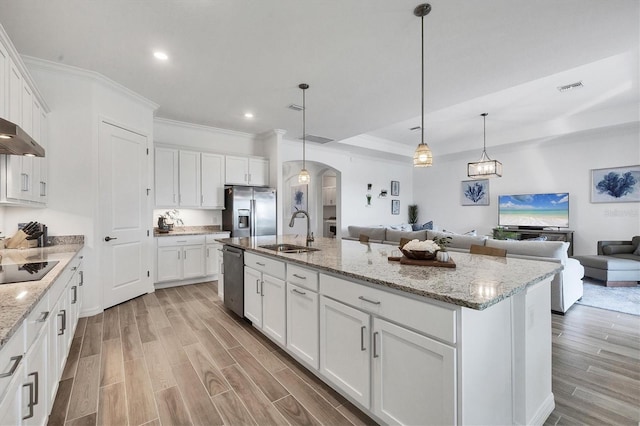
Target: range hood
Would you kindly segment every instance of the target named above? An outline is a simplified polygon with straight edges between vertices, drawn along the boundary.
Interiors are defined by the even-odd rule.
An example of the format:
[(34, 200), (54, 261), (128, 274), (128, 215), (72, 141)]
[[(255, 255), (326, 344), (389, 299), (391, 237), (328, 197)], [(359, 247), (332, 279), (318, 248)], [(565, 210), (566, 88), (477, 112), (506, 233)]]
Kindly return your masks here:
[(45, 149), (35, 141), (19, 126), (7, 120), (0, 118), (0, 154), (4, 154), (24, 156), (28, 156), (45, 157)]

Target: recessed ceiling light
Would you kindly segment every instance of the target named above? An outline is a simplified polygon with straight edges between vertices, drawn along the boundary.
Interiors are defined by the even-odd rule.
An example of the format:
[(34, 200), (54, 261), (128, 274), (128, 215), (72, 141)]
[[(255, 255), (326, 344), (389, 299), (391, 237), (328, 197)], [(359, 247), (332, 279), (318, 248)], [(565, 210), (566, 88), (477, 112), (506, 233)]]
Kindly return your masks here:
[(163, 61), (168, 60), (168, 56), (166, 53), (159, 51), (157, 51), (153, 53), (153, 54), (156, 59), (163, 60)]
[(247, 118), (252, 118), (254, 117), (253, 113), (248, 112), (244, 114), (244, 117)]

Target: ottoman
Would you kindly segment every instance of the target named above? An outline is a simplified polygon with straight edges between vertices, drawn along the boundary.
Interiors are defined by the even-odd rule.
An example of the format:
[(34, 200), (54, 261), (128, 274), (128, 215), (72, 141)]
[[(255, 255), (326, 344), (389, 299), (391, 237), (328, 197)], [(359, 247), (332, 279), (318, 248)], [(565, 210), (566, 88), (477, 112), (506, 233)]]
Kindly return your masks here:
[(607, 286), (636, 286), (640, 278), (640, 262), (634, 260), (604, 255), (584, 255), (573, 257), (579, 261), (584, 268), (585, 272), (585, 276), (604, 281)]

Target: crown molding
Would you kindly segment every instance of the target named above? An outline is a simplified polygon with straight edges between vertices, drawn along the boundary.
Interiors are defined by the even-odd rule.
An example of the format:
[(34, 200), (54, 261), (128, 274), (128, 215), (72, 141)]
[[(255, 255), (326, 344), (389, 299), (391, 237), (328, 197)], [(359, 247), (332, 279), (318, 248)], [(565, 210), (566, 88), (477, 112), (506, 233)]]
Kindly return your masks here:
[(203, 131), (220, 133), (229, 135), (242, 137), (249, 138), (256, 138), (257, 135), (250, 133), (243, 132), (220, 128), (209, 126), (193, 123), (185, 122), (166, 118), (158, 117), (154, 117), (154, 123), (169, 125), (194, 130), (198, 130)]
[(62, 64), (34, 57), (23, 55), (22, 58), (27, 65), (48, 71), (62, 73), (99, 83), (106, 87), (114, 90), (147, 107), (154, 111), (158, 109), (160, 105), (150, 100), (145, 97), (97, 72), (65, 64)]

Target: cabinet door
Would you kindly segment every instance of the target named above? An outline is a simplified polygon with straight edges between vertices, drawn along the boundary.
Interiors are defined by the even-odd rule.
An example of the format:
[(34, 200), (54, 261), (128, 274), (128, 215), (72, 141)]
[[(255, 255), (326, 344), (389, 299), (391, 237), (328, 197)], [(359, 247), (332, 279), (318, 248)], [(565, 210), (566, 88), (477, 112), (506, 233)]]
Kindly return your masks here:
[[(46, 204), (48, 200), (48, 155), (39, 159), (39, 166), (40, 170), (39, 175), (39, 182), (33, 182), (38, 184), (38, 189), (35, 191), (39, 193), (39, 203)], [(46, 113), (41, 110), (40, 127), (40, 143), (47, 151), (48, 145), (48, 122)]]
[(218, 287), (218, 295), (223, 302), (224, 300), (224, 265), (222, 249), (222, 244), (216, 249), (218, 260), (218, 281), (217, 279)]
[(51, 325), (53, 325), (56, 331), (56, 340), (57, 364), (58, 378), (62, 374), (68, 353), (68, 348), (67, 343), (69, 340), (68, 321), (69, 311), (68, 298), (65, 289), (59, 300), (57, 310), (55, 311), (55, 315), (52, 321)]
[[(41, 178), (40, 176), (41, 172), (41, 161), (45, 158), (36, 157), (31, 158), (32, 162), (30, 193), (30, 200), (39, 204), (41, 201), (40, 196), (41, 190), (40, 186)], [(34, 98), (32, 102), (32, 137), (37, 143), (41, 144), (41, 107), (37, 100)]]
[(50, 314), (46, 326), (48, 330), (49, 336), (48, 342), (49, 344), (47, 362), (47, 383), (49, 383), (46, 396), (48, 405), (51, 407), (55, 399), (57, 388), (55, 385), (58, 381), (62, 373), (58, 359), (59, 355), (58, 344), (59, 346), (59, 338), (58, 334), (60, 321), (58, 317), (59, 310), (60, 310), (59, 299), (50, 301), (51, 305)]
[(287, 309), (286, 315), (287, 325), (287, 340), (286, 347), (310, 366), (317, 370), (319, 367), (319, 360), (318, 356), (319, 352), (318, 342), (319, 338), (319, 317), (318, 294), (315, 292), (287, 282), (287, 295), (286, 299)]
[(263, 273), (262, 282), (262, 328), (265, 333), (278, 343), (285, 345), (286, 339), (286, 325), (285, 282), (282, 280)]
[(262, 302), (261, 289), (262, 273), (245, 266), (244, 271), (244, 316), (250, 320), (257, 327), (262, 328)]
[(23, 79), (19, 70), (11, 58), (9, 58), (9, 74), (8, 78), (9, 88), (9, 105), (8, 103), (9, 110), (8, 112), (10, 121), (20, 126), (22, 125), (22, 95)]
[(224, 208), (224, 187), (225, 183), (224, 160), (224, 156), (216, 154), (202, 153), (201, 156), (201, 207)]
[(212, 275), (219, 274), (220, 269), (219, 268), (219, 256), (221, 248), (221, 245), (217, 244), (207, 244), (205, 252), (206, 274), (207, 276)]
[(365, 313), (323, 296), (320, 297), (320, 371), (322, 375), (366, 408), (370, 407), (370, 316)]
[(26, 176), (23, 172), (22, 167), (22, 162), (25, 157), (12, 155), (5, 155), (6, 173), (6, 196), (9, 201), (19, 201), (24, 199), (27, 188)]
[(225, 159), (225, 180), (227, 184), (239, 184), (244, 185), (248, 184), (249, 165), (248, 158), (244, 157), (226, 156)]
[(9, 119), (8, 110), (8, 100), (9, 96), (8, 91), (8, 83), (9, 63), (9, 59), (8, 52), (4, 45), (0, 41), (0, 118)]
[(456, 353), (454, 348), (378, 318), (373, 319), (372, 349), (373, 389), (373, 412), (388, 424), (456, 424), (456, 378), (455, 371)]
[(178, 156), (178, 150), (167, 148), (157, 147), (155, 150), (155, 202), (156, 206), (178, 206), (178, 169), (179, 165)]
[(157, 267), (156, 282), (168, 281), (181, 279), (182, 275), (182, 248), (178, 246), (169, 246), (167, 247), (157, 247)]
[(25, 377), (23, 381), (22, 408), (22, 413), (23, 425), (41, 425), (45, 424), (49, 410), (48, 405), (47, 390), (49, 385), (46, 372), (48, 349), (48, 331), (45, 327), (41, 332), (38, 339), (35, 341), (27, 355)]
[(196, 152), (180, 150), (179, 153), (179, 203), (181, 207), (200, 207), (200, 153)]
[(76, 271), (70, 281), (67, 287), (68, 301), (69, 310), (67, 323), (67, 327), (69, 331), (67, 334), (67, 345), (70, 347), (74, 332), (75, 332), (75, 326), (79, 317), (79, 291), (77, 283), (77, 271)]
[(249, 158), (249, 177), (248, 182), (250, 185), (261, 186), (269, 186), (269, 160), (253, 158)]
[[(11, 384), (3, 400), (0, 400), (0, 425), (20, 425), (22, 417), (20, 407), (21, 409), (22, 381), (20, 380), (14, 380)], [(20, 375), (24, 374), (22, 365), (15, 373)]]
[(192, 245), (183, 247), (183, 273), (182, 277), (185, 279), (201, 277), (205, 276), (205, 260), (204, 245)]
[(26, 83), (23, 78), (22, 91), (22, 99), (21, 103), (22, 107), (22, 122), (21, 126), (26, 133), (33, 137), (33, 94), (32, 90)]

